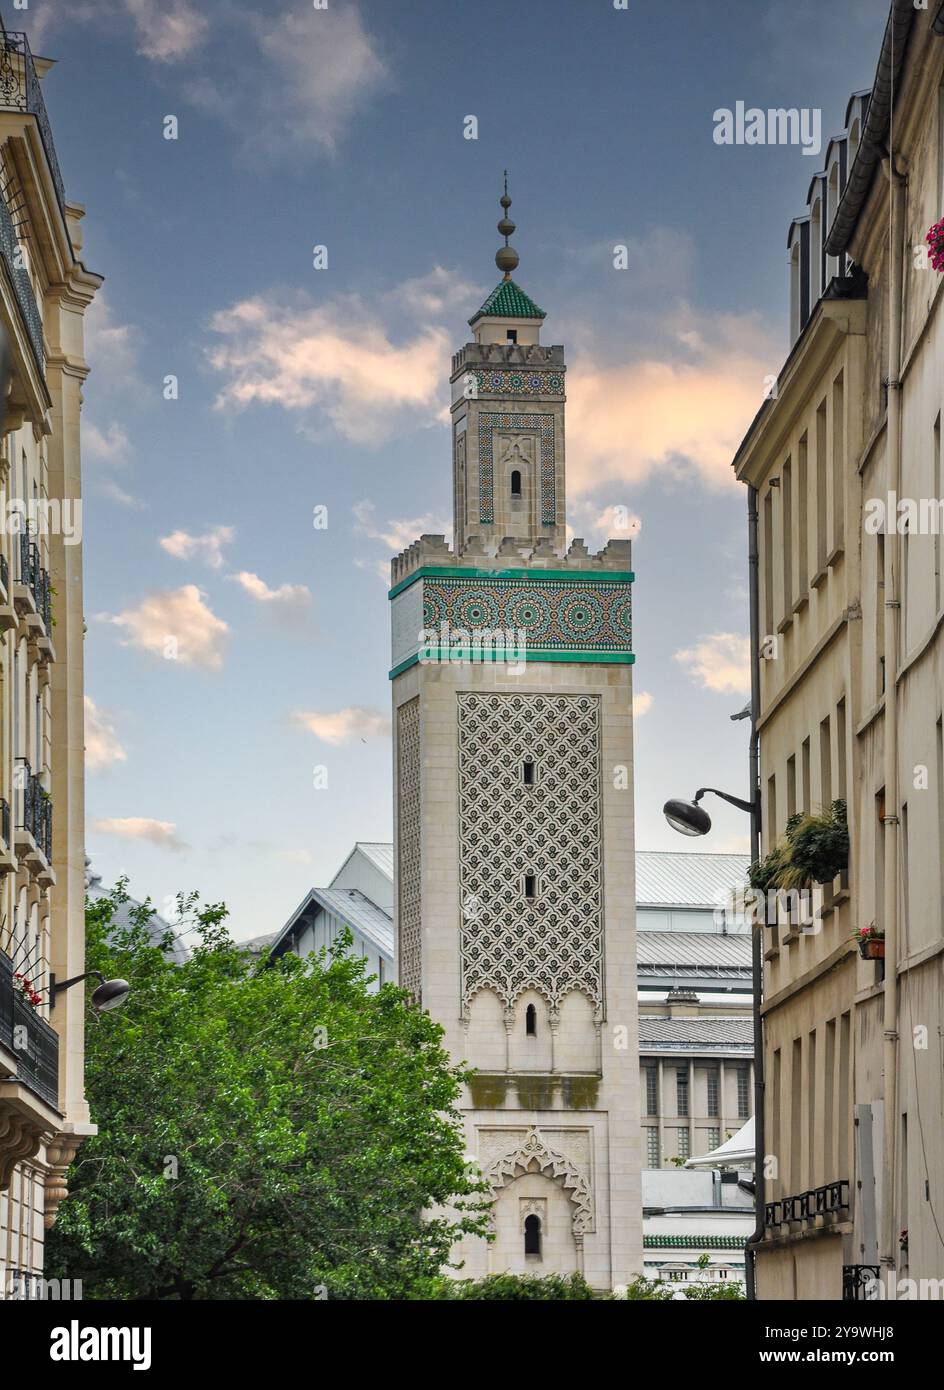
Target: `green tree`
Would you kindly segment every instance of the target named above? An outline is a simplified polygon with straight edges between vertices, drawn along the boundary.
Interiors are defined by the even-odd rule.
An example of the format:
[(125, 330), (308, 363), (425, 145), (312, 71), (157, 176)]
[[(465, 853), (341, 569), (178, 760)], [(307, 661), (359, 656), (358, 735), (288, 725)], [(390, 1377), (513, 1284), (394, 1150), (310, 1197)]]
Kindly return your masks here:
[(480, 1281), (441, 1279), (429, 1292), (429, 1297), (454, 1300), (531, 1301), (586, 1301), (596, 1296), (581, 1274), (537, 1276), (518, 1275), (506, 1273), (488, 1276)]
[(435, 1279), (462, 1232), (485, 1232), (481, 1182), (469, 1174), (456, 1104), (462, 1075), (442, 1049), (442, 1030), (391, 984), (370, 995), (363, 961), (345, 954), (344, 943), (306, 963), (290, 955), (263, 969), (229, 939), (222, 905), (201, 905), (195, 895), (179, 902), (196, 944), (186, 964), (174, 966), (148, 936), (149, 904), (133, 909), (126, 927), (115, 922), (116, 908), (129, 902), (122, 886), (87, 911), (87, 968), (127, 979), (133, 987), (123, 1010), (88, 1019), (86, 1086), (98, 1135), (84, 1142), (69, 1176), (70, 1193), (48, 1238), (47, 1275), (82, 1280), (86, 1298), (152, 1299), (402, 1298)]

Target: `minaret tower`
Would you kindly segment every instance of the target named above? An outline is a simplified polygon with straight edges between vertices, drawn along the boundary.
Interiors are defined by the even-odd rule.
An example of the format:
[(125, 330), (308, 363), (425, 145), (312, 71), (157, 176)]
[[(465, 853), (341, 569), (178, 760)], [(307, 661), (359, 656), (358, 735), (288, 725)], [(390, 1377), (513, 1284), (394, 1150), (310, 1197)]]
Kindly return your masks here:
[(397, 957), (400, 981), (443, 1027), (450, 1055), (476, 1069), (461, 1101), (469, 1146), (493, 1192), (494, 1244), (468, 1238), (457, 1252), (467, 1278), (503, 1271), (542, 1274), (581, 1271), (595, 1288), (613, 1288), (642, 1270), (633, 840), (631, 586), (630, 541), (616, 539), (592, 556), (581, 539), (566, 547), (564, 349), (540, 344), (544, 313), (510, 276), (518, 267), (506, 180), (496, 262), (503, 278), (469, 322), (475, 338), (455, 353), (451, 374), (455, 540), (424, 535), (391, 563)]

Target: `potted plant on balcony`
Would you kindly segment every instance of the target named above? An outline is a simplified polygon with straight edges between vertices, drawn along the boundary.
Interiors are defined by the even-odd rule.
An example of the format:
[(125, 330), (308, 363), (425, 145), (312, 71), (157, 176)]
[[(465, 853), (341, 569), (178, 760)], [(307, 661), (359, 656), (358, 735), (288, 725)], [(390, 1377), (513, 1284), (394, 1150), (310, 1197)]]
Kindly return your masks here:
[(933, 269), (944, 272), (944, 218), (930, 228), (925, 239), (930, 249), (930, 262)]
[(808, 813), (793, 818), (787, 829), (787, 850), (789, 862), (781, 878), (781, 886), (785, 888), (808, 887), (811, 883), (828, 884), (848, 866), (849, 844), (846, 805), (845, 800), (837, 799), (832, 802), (828, 812)]
[(883, 929), (877, 928), (874, 922), (866, 926), (859, 928), (853, 937), (857, 942), (862, 960), (885, 960), (885, 934)]
[(20, 972), (13, 972), (13, 987), (31, 1007), (36, 1008), (43, 1002), (41, 996), (36, 990), (32, 980)]

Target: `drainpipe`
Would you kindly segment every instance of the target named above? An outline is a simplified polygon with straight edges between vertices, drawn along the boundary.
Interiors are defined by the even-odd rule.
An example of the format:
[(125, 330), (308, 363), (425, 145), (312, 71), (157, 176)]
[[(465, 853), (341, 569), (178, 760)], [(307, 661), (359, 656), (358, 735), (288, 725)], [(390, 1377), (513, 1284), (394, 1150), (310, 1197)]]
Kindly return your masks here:
[[(897, 676), (899, 663), (900, 600), (899, 595), (899, 546), (897, 516), (887, 519), (884, 564), (884, 615), (883, 632), (885, 653), (884, 766), (885, 793), (884, 840), (885, 877), (884, 886), (885, 969), (883, 1007), (884, 1057), (884, 1122), (883, 1245), (880, 1263), (893, 1269), (896, 1264), (895, 1215), (896, 1211), (897, 1085), (899, 1004), (898, 995), (899, 926), (898, 911), (899, 793)], [(888, 389), (886, 435), (887, 491), (899, 495), (901, 472), (901, 368), (903, 228), (906, 182), (892, 149), (886, 153), (882, 167), (890, 186), (888, 337)]]
[[(763, 995), (764, 939), (767, 913), (762, 913), (760, 921), (754, 921), (752, 932), (752, 967), (755, 1149), (754, 1166), (755, 1210), (755, 1227), (745, 1246), (745, 1278), (747, 1299), (756, 1300), (756, 1246), (764, 1237), (766, 1188), (765, 1175), (765, 1131), (764, 1034), (761, 1010)], [(749, 780), (752, 809), (750, 827), (751, 859), (754, 863), (760, 858), (761, 816), (759, 763), (760, 649), (758, 527), (758, 492), (751, 484), (748, 488), (748, 533), (750, 647), (751, 651), (751, 730), (749, 750)]]

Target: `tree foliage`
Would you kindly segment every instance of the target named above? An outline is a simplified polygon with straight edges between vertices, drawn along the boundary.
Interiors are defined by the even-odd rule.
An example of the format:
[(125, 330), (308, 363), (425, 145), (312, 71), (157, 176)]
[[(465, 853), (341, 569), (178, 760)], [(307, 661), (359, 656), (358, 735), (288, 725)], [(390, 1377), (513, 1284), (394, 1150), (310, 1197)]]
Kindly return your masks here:
[(485, 1232), (481, 1183), (469, 1174), (456, 1104), (462, 1075), (443, 1050), (441, 1029), (392, 984), (368, 993), (363, 961), (346, 954), (344, 942), (306, 963), (291, 955), (264, 969), (229, 939), (223, 905), (201, 905), (194, 894), (179, 905), (196, 943), (185, 965), (173, 965), (148, 935), (149, 904), (132, 908), (127, 926), (115, 921), (116, 910), (129, 901), (121, 885), (87, 911), (87, 968), (128, 979), (132, 990), (123, 1009), (87, 1020), (86, 1089), (98, 1135), (85, 1141), (69, 1174), (70, 1194), (47, 1241), (47, 1275), (82, 1280), (86, 1298), (155, 1299), (402, 1298), (436, 1278), (462, 1232)]

